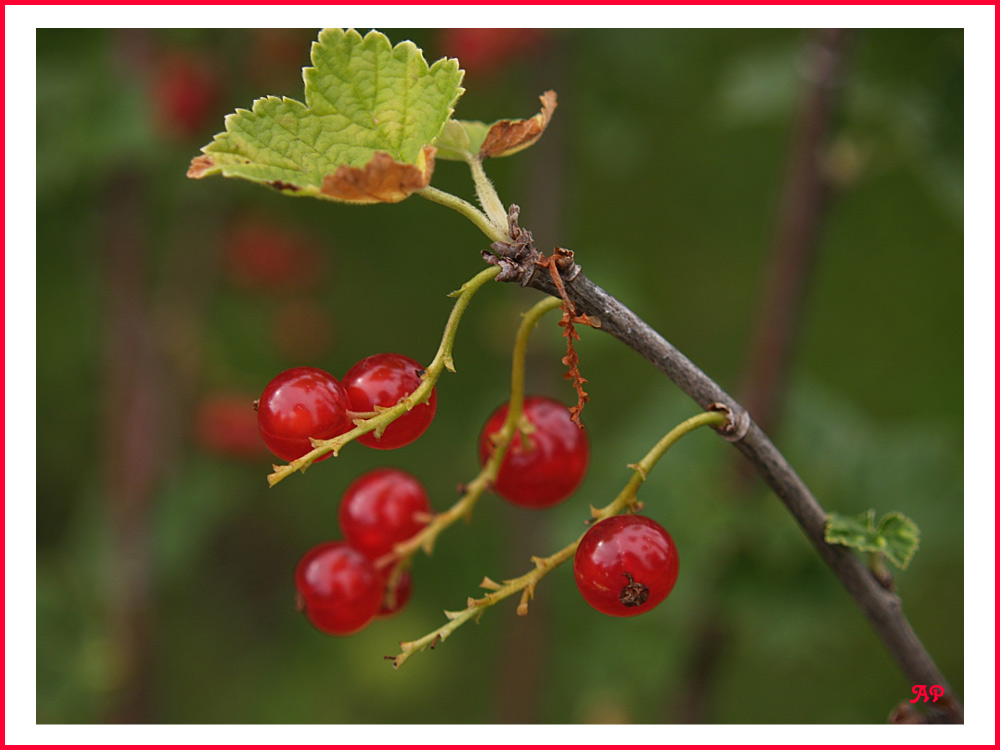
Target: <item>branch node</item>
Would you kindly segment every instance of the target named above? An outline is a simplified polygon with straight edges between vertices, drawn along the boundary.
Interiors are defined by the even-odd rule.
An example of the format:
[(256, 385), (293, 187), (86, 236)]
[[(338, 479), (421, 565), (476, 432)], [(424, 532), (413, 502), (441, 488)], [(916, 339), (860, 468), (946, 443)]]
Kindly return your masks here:
[(498, 241), (491, 244), (492, 253), (488, 251), (482, 251), (482, 257), (488, 264), (500, 266), (502, 270), (495, 280), (508, 282), (517, 281), (523, 286), (528, 286), (535, 274), (535, 260), (542, 255), (534, 246), (532, 232), (518, 226), (519, 207), (513, 203), (508, 210), (508, 234), (512, 241)]
[(721, 402), (716, 402), (708, 405), (707, 410), (724, 413), (727, 418), (726, 423), (718, 427), (712, 426), (724, 439), (730, 442), (737, 442), (743, 439), (749, 431), (751, 423), (749, 414), (746, 410), (741, 408), (737, 410)]

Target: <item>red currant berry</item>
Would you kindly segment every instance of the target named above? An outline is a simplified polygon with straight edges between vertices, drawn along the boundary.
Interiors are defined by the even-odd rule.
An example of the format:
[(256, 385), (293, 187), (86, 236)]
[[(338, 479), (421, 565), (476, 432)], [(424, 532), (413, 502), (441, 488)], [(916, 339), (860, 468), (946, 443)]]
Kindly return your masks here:
[[(346, 389), (351, 410), (355, 412), (374, 412), (375, 406), (392, 407), (419, 387), (424, 368), (411, 358), (398, 354), (385, 353), (373, 355), (363, 359), (350, 368), (343, 380)], [(415, 407), (392, 422), (377, 440), (372, 431), (357, 439), (363, 444), (378, 449), (395, 449), (413, 442), (425, 431), (433, 419), (436, 408), (436, 387), (432, 391), (428, 401)]]
[[(549, 398), (535, 396), (524, 399), (523, 416), (535, 427), (525, 440), (520, 431), (516, 432), (500, 467), (494, 486), (495, 491), (510, 502), (523, 507), (542, 508), (556, 504), (572, 494), (583, 479), (589, 460), (589, 442), (584, 430), (572, 422), (568, 408), (562, 404)], [(491, 436), (500, 430), (507, 415), (509, 404), (503, 404), (489, 417), (480, 435), (479, 446), (480, 463), (485, 465), (493, 449)]]
[(410, 474), (397, 469), (383, 468), (366, 473), (354, 481), (344, 493), (338, 511), (340, 527), (346, 541), (374, 560), (392, 551), (394, 545), (416, 534), (426, 523), (426, 517), (430, 512), (430, 505), (424, 489), (418, 480)]
[(298, 563), (295, 573), (298, 607), (316, 628), (331, 635), (347, 635), (358, 631), (370, 622), (378, 612), (382, 603), (384, 582), (368, 558), (345, 542), (333, 541), (314, 546)]
[(595, 525), (585, 534), (576, 551), (574, 562), (574, 571), (577, 587), (586, 601), (597, 610), (608, 615), (626, 617), (641, 614), (657, 606), (672, 591), (678, 575), (678, 558), (676, 548), (670, 535), (662, 526), (646, 517), (634, 515), (620, 515), (608, 518)]
[(410, 572), (407, 570), (402, 573), (394, 590), (385, 589), (380, 609), (377, 615), (380, 619), (392, 617), (397, 614), (405, 607), (409, 600), (412, 589), (412, 580)]
[(341, 434), (353, 426), (347, 415), (347, 395), (341, 383), (328, 373), (314, 367), (296, 367), (281, 373), (268, 384), (260, 398), (257, 409), (258, 430), (267, 447), (280, 458), (291, 461), (300, 457), (312, 449), (310, 438), (329, 439)]

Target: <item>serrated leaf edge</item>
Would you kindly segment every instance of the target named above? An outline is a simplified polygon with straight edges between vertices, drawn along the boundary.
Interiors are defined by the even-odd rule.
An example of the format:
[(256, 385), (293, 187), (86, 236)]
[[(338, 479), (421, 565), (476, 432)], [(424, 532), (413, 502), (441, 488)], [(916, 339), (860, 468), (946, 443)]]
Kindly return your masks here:
[[(904, 514), (897, 512), (890, 512), (881, 518), (876, 528), (874, 521), (876, 513), (874, 508), (854, 516), (846, 516), (836, 513), (829, 513), (825, 527), (824, 538), (827, 543), (840, 545), (864, 552), (883, 553), (891, 562), (902, 570), (906, 568), (919, 548), (920, 538), (919, 528), (915, 522)], [(901, 558), (896, 555), (882, 531), (887, 521), (896, 518), (903, 520), (914, 530), (914, 544), (905, 558)], [(867, 522), (868, 530), (874, 537), (870, 543), (853, 541), (841, 534), (836, 533), (833, 528), (834, 524), (842, 520), (852, 520), (860, 523)]]
[(901, 512), (889, 512), (879, 522), (877, 532), (884, 539), (883, 529), (887, 521), (891, 519), (900, 519), (913, 533), (913, 544), (908, 550), (908, 554), (903, 558), (897, 557), (893, 552), (892, 546), (887, 543), (884, 551), (887, 557), (891, 562), (902, 570), (906, 569), (920, 547), (920, 530), (916, 522)]

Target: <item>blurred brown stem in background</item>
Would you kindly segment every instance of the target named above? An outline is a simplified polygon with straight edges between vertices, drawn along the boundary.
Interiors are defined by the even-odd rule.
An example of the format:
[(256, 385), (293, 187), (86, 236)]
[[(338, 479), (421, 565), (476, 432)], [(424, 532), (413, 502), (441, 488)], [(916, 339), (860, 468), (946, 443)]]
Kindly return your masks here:
[[(801, 63), (802, 84), (792, 130), (781, 202), (777, 213), (774, 243), (763, 277), (756, 326), (751, 335), (741, 402), (764, 432), (770, 430), (780, 417), (783, 395), (809, 279), (820, 241), (821, 226), (830, 203), (831, 186), (824, 171), (824, 157), (828, 148), (848, 50), (854, 33), (844, 29), (821, 29), (810, 32), (805, 40)], [(700, 627), (684, 674), (685, 699), (672, 713), (677, 722), (698, 724), (711, 722), (711, 698), (720, 661), (717, 656), (730, 640), (731, 632), (717, 627)], [(735, 472), (744, 493), (755, 474), (753, 465), (734, 456)], [(725, 610), (716, 602), (706, 619), (709, 624), (725, 622)], [(723, 577), (734, 568), (732, 563), (722, 566)]]
[[(110, 539), (106, 560), (109, 641), (114, 645), (114, 675), (104, 720), (117, 723), (138, 723), (156, 720), (153, 697), (155, 670), (154, 657), (155, 588), (152, 517), (155, 500), (170, 466), (177, 461), (187, 405), (198, 369), (198, 330), (208, 288), (215, 277), (201, 237), (186, 236), (194, 227), (207, 225), (196, 221), (172, 226), (165, 264), (156, 265), (154, 209), (162, 211), (162, 196), (151, 176), (151, 163), (122, 166), (111, 172), (103, 198), (102, 275), (104, 309), (102, 319), (103, 416), (102, 420), (104, 496)], [(116, 30), (111, 48), (115, 73), (124, 85), (149, 86), (154, 40), (149, 30)], [(187, 208), (181, 212), (190, 217), (197, 213)]]
[[(538, 722), (542, 691), (549, 688), (544, 679), (551, 671), (548, 660), (552, 624), (545, 603), (535, 600), (528, 617), (518, 617), (515, 623), (503, 632), (501, 654), (517, 653), (517, 657), (498, 660), (495, 707), (497, 722), (525, 724)], [(532, 224), (539, 237), (553, 241), (562, 234), (566, 143), (563, 128), (557, 125), (548, 130), (543, 142), (536, 146), (536, 158), (527, 162), (516, 192), (526, 196), (526, 204), (531, 206)], [(554, 32), (543, 37), (546, 44), (531, 57), (533, 76), (537, 89), (555, 88), (560, 91), (568, 91), (569, 85), (565, 71), (566, 61), (565, 40)], [(545, 514), (534, 514), (528, 519), (518, 510), (519, 528), (508, 528), (507, 565), (513, 565), (515, 570), (540, 549), (539, 544), (545, 538), (553, 520)]]
[[(782, 406), (782, 396), (794, 347), (809, 277), (820, 242), (820, 230), (829, 206), (832, 185), (824, 165), (842, 83), (845, 61), (853, 33), (846, 29), (821, 29), (811, 33), (806, 41), (802, 62), (803, 86), (795, 119), (783, 192), (776, 223), (776, 233), (769, 263), (766, 267), (755, 330), (752, 334), (741, 401), (757, 424), (766, 432), (777, 422)], [(739, 466), (749, 468), (744, 461)]]
[(104, 459), (106, 479), (106, 502), (111, 538), (107, 554), (111, 640), (116, 649), (117, 677), (107, 719), (114, 722), (139, 723), (149, 718), (151, 687), (152, 598), (149, 523), (151, 498), (161, 467), (161, 415), (163, 377), (154, 342), (149, 335), (150, 325), (147, 292), (148, 251), (143, 202), (147, 194), (142, 175), (129, 169), (113, 177), (105, 200), (107, 232), (105, 247), (104, 388)]

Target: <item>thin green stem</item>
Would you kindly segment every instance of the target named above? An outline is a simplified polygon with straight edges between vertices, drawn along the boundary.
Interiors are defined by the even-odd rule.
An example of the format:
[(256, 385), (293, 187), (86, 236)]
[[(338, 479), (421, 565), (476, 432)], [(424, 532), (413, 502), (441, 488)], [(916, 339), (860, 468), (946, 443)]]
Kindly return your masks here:
[(498, 225), (492, 221), (485, 213), (467, 201), (430, 185), (414, 193), (422, 197), (450, 208), (458, 212), (467, 218), (481, 230), (492, 242), (507, 241), (511, 239), (507, 234), (506, 223)]
[[(479, 619), (487, 608), (521, 591), (521, 600), (517, 609), (518, 615), (526, 615), (529, 601), (533, 598), (536, 585), (541, 578), (572, 557), (586, 532), (550, 557), (543, 558), (533, 557), (534, 569), (517, 578), (506, 580), (502, 586), (485, 577), (481, 586), (493, 591), (478, 599), (469, 598), (465, 609), (453, 612), (445, 612), (449, 622), (419, 639), (400, 643), (401, 653), (391, 658), (395, 669), (401, 666), (412, 654), (435, 646), (438, 642), (446, 640), (458, 627), (473, 618)], [(590, 508), (593, 519), (599, 521), (636, 506), (638, 489), (646, 479), (649, 472), (669, 448), (683, 436), (702, 426), (722, 427), (728, 418), (723, 412), (705, 412), (685, 420), (670, 431), (636, 464), (630, 465), (634, 473), (622, 491), (611, 503), (600, 509)]]
[(511, 393), (507, 415), (501, 429), (491, 437), (493, 450), (489, 458), (477, 476), (465, 486), (461, 498), (447, 510), (438, 514), (418, 533), (395, 546), (393, 552), (378, 561), (379, 568), (395, 563), (397, 567), (408, 564), (409, 559), (421, 548), (430, 555), (438, 535), (460, 518), (469, 519), (478, 500), (495, 481), (505, 454), (519, 424), (523, 408), (525, 360), (528, 342), (531, 333), (545, 313), (560, 306), (561, 302), (553, 298), (544, 298), (525, 313), (516, 334), (512, 358)]
[(457, 298), (445, 327), (439, 348), (427, 370), (429, 374), (439, 376), (442, 370), (446, 368), (451, 372), (455, 372), (452, 354), (455, 339), (459, 323), (473, 295), (488, 282), (494, 279), (496, 275), (493, 268), (489, 268), (477, 274), (459, 289), (448, 295)]
[(507, 212), (492, 183), (486, 175), (481, 159), (477, 156), (469, 155), (466, 160), (472, 175), (478, 199), (484, 211), (494, 225), (506, 233), (508, 223)]
[(480, 272), (450, 295), (457, 298), (445, 327), (438, 351), (422, 377), (422, 383), (410, 395), (391, 407), (376, 407), (377, 416), (365, 419), (355, 419), (355, 428), (329, 440), (313, 440), (313, 449), (299, 458), (283, 466), (274, 466), (274, 471), (268, 475), (268, 484), (273, 486), (295, 471), (303, 471), (319, 458), (331, 452), (336, 457), (344, 445), (373, 430), (378, 437), (392, 421), (429, 399), (437, 381), (445, 369), (454, 372), (452, 351), (459, 322), (473, 295), (500, 272), (499, 267), (491, 267)]
[(671, 447), (683, 436), (702, 426), (712, 426), (719, 427), (726, 423), (727, 417), (723, 412), (711, 411), (698, 414), (682, 422), (661, 438), (639, 463), (628, 466), (634, 470), (634, 474), (618, 497), (602, 509), (592, 509), (592, 517), (598, 521), (620, 513), (634, 505), (639, 488), (655, 465), (666, 452)]
[[(546, 298), (537, 303), (525, 313), (515, 338), (512, 360), (511, 379), (511, 394), (508, 404), (508, 411), (501, 429), (490, 438), (494, 444), (494, 450), (491, 459), (496, 459), (497, 471), (509, 444), (520, 424), (523, 411), (525, 374), (525, 364), (528, 341), (531, 333), (539, 320), (544, 314), (561, 306), (561, 301), (554, 298)], [(495, 472), (491, 479), (495, 479)]]

